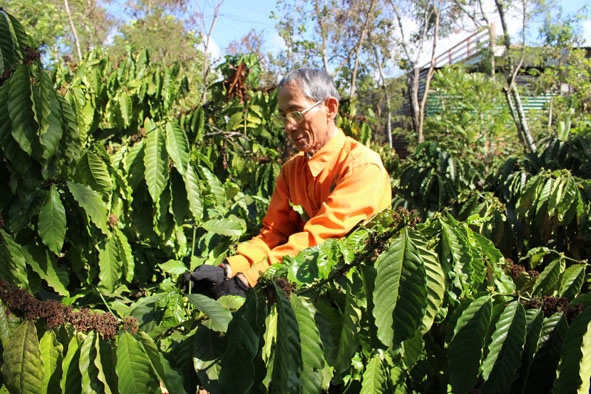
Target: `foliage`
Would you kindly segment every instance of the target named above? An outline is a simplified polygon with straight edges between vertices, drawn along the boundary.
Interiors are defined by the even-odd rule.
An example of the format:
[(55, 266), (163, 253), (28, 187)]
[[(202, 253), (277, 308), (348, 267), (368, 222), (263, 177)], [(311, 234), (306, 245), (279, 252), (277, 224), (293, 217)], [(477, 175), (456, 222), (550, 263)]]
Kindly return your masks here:
[[(247, 231), (246, 221), (261, 215), (256, 198), (246, 196), (232, 180), (220, 181), (215, 172), (221, 156), (204, 140), (205, 112), (203, 108), (188, 111), (186, 116), (176, 117), (187, 91), (187, 80), (178, 66), (152, 66), (146, 53), (122, 62), (116, 68), (98, 52), (91, 53), (84, 64), (74, 70), (60, 69), (55, 71), (56, 91), (48, 74), (43, 70), (32, 43), (17, 22), (2, 13), (8, 23), (2, 35), (10, 38), (10, 50), (3, 56), (7, 79), (1, 86), (0, 94), (11, 99), (3, 101), (2, 151), (6, 158), (2, 163), (3, 179), (1, 207), (4, 227), (8, 231), (2, 234), (6, 256), (13, 256), (4, 270), (21, 275), (16, 283), (30, 286), (36, 292), (40, 285), (38, 277), (31, 283), (25, 270), (30, 269), (63, 297), (69, 295), (68, 287), (88, 286), (92, 295), (99, 291), (112, 295), (121, 295), (134, 282), (159, 281), (153, 275), (157, 264), (169, 259), (184, 260), (187, 267), (194, 266), (190, 256), (204, 250), (203, 258), (223, 258), (232, 239), (236, 239)], [(274, 177), (260, 165), (259, 181)], [(44, 257), (40, 266), (33, 265), (31, 256)], [(218, 248), (206, 247), (212, 241)], [(264, 199), (270, 195), (267, 191), (260, 196)], [(191, 147), (204, 144), (202, 150)]]
[(553, 109), (559, 115), (553, 120), (558, 127), (566, 127), (567, 122), (573, 133), (588, 133), (591, 129), (591, 118), (590, 113), (591, 103), (589, 93), (589, 86), (588, 81), (591, 76), (591, 59), (586, 55), (586, 51), (582, 49), (574, 49), (566, 54), (562, 54), (554, 61), (558, 63), (556, 67), (550, 68), (546, 68), (540, 77), (540, 88), (553, 92), (560, 92), (560, 88), (566, 84), (570, 87), (568, 94), (562, 95), (557, 95), (553, 103)]
[[(134, 15), (131, 22), (122, 26), (110, 45), (109, 55), (114, 59), (125, 57), (129, 51), (134, 57), (141, 51), (148, 50), (154, 61), (164, 64), (170, 64), (178, 61), (187, 69), (194, 68), (194, 75), (198, 75), (196, 71), (200, 70), (204, 55), (197, 48), (200, 40), (182, 20), (178, 18), (175, 8), (182, 3), (174, 2), (170, 5), (160, 4), (155, 7), (149, 4), (143, 4), (139, 2), (134, 10)], [(175, 45), (169, 44), (175, 41)]]
[(52, 64), (60, 63), (62, 59), (67, 59), (72, 62), (77, 61), (75, 38), (65, 8), (64, 3), (68, 4), (73, 19), (76, 23), (77, 38), (83, 53), (100, 47), (106, 44), (108, 38), (112, 33), (112, 29), (116, 26), (116, 22), (104, 7), (104, 2), (97, 0), (82, 1), (76, 0), (61, 1), (57, 0), (28, 0), (24, 1), (4, 0), (3, 5), (5, 10), (18, 18), (36, 42), (40, 45), (39, 49), (45, 57)]
[[(421, 145), (409, 165), (401, 164), (397, 205), (417, 208), (386, 210), (340, 239), (331, 239), (273, 266), (244, 298), (228, 296), (218, 300), (179, 291), (177, 277), (201, 264), (217, 264), (229, 254), (237, 241), (256, 233), (282, 159), (288, 156), (282, 131), (273, 129), (267, 121), (276, 110), (274, 93), (259, 87), (258, 59), (245, 55), (229, 58), (219, 69), (222, 80), (211, 86), (210, 101), (200, 106), (193, 101), (182, 66), (153, 64), (145, 52), (114, 65), (101, 51), (91, 52), (79, 65), (45, 72), (34, 43), (15, 18), (0, 10), (1, 85), (0, 94), (0, 276), (7, 282), (0, 286), (0, 389), (4, 392), (195, 392), (202, 387), (212, 393), (241, 392), (439, 393), (444, 392), (589, 392), (591, 316), (589, 252), (589, 215), (588, 140), (583, 132), (572, 139), (546, 142), (547, 152), (504, 161), (484, 183), (485, 172), (433, 143)], [(349, 132), (369, 141), (369, 127), (357, 117), (343, 122)], [(386, 161), (393, 170), (399, 165), (392, 156)]]
[(395, 205), (402, 205), (409, 209), (418, 209), (424, 217), (431, 213), (450, 207), (457, 203), (463, 190), (470, 190), (479, 189), (485, 173), (484, 163), (469, 160), (455, 155), (436, 142), (426, 142), (418, 145), (416, 150), (400, 168), (399, 181), (395, 190)]
[[(450, 153), (475, 163), (482, 162), (489, 163), (501, 152), (515, 151), (517, 141), (511, 141), (508, 131), (512, 127), (509, 113), (501, 93), (502, 89), (499, 83), (480, 73), (470, 72), (461, 67), (446, 67), (435, 73), (431, 87), (435, 91), (428, 96), (431, 104), (430, 115), (425, 119), (426, 129), (426, 139), (439, 141)], [(466, 151), (466, 146), (475, 147)]]

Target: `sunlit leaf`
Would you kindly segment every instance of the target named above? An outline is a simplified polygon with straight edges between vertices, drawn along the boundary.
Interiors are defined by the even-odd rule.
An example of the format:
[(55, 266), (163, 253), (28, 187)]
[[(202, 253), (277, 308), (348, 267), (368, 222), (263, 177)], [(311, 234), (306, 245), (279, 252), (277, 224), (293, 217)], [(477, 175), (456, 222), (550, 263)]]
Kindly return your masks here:
[(39, 125), (38, 131), (40, 143), (43, 147), (42, 157), (47, 161), (56, 154), (63, 132), (62, 126), (61, 107), (51, 80), (44, 70), (40, 69), (36, 74), (37, 84), (33, 88), (33, 98), (35, 102), (35, 108), (36, 120)]
[(164, 190), (169, 176), (168, 161), (168, 154), (166, 151), (166, 142), (164, 133), (162, 129), (151, 121), (147, 120), (145, 125), (147, 134), (146, 145), (145, 144), (144, 155), (145, 179), (152, 201), (156, 203)]
[(585, 265), (581, 264), (575, 264), (567, 268), (563, 274), (558, 295), (566, 298), (570, 301), (579, 294), (583, 285), (585, 276)]
[(106, 292), (108, 294), (113, 293), (117, 287), (121, 282), (121, 262), (120, 253), (116, 237), (112, 236), (106, 240), (107, 241), (104, 247), (100, 252), (99, 257), (99, 288)]
[(574, 320), (567, 334), (562, 352), (560, 363), (558, 367), (558, 377), (555, 383), (555, 393), (569, 393), (586, 394), (590, 392), (591, 376), (591, 309), (587, 308)]
[(228, 325), (232, 319), (232, 315), (230, 311), (209, 297), (199, 294), (187, 294), (188, 300), (199, 310), (205, 313), (210, 318), (212, 323), (210, 328), (215, 331), (226, 332), (228, 328)]
[(475, 385), (480, 365), (482, 353), (491, 318), (492, 306), (490, 296), (482, 296), (469, 304), (462, 312), (454, 328), (454, 333), (449, 348), (448, 365), (450, 382), (455, 392), (462, 393), (466, 393)]
[(240, 237), (246, 230), (246, 224), (244, 220), (232, 215), (231, 217), (220, 219), (212, 219), (207, 221), (202, 224), (202, 226), (206, 231), (211, 232), (222, 235)]
[(61, 366), (63, 358), (63, 346), (57, 339), (53, 330), (48, 330), (43, 335), (40, 342), (41, 357), (43, 361), (44, 379), (42, 386), (43, 391), (48, 394), (59, 393), (59, 382), (62, 372)]
[(125, 127), (129, 127), (133, 114), (133, 106), (131, 98), (129, 94), (125, 90), (121, 90), (116, 98), (118, 101), (122, 120)]
[(33, 103), (31, 99), (31, 77), (25, 63), (18, 65), (8, 81), (9, 85), (8, 100), (7, 105), (12, 125), (12, 136), (22, 150), (34, 158), (40, 159), (38, 152), (39, 149), (36, 134), (39, 127), (35, 120), (35, 116), (33, 110)]
[(372, 356), (367, 365), (363, 374), (362, 386), (361, 389), (360, 394), (371, 394), (388, 393), (387, 388), (387, 373), (384, 368), (380, 354), (378, 352)]
[[(97, 350), (96, 341), (99, 339), (94, 331), (90, 331), (85, 338), (81, 346), (79, 367), (80, 367), (82, 390), (86, 393), (111, 393), (110, 387), (104, 384), (106, 380), (99, 367), (95, 364), (95, 360), (102, 367), (100, 363), (100, 354)], [(98, 377), (102, 374), (101, 378)]]
[(94, 190), (104, 195), (110, 194), (113, 190), (113, 186), (108, 166), (102, 158), (96, 153), (92, 151), (88, 151), (83, 155), (78, 163), (76, 170), (76, 179), (81, 183), (83, 183), (90, 187)]
[(169, 260), (164, 263), (158, 264), (158, 265), (163, 272), (170, 274), (177, 275), (181, 275), (188, 271), (186, 264), (181, 261), (177, 260)]
[(407, 233), (403, 233), (392, 245), (389, 249), (382, 253), (375, 262), (377, 273), (373, 299), (381, 301), (375, 303), (372, 313), (375, 318), (375, 323), (378, 329), (377, 336), (384, 345), (391, 346), (394, 338), (393, 323), (393, 313), (397, 302), (404, 256), (404, 247)]
[[(423, 250), (429, 257), (425, 242), (417, 232), (409, 233), (406, 228), (400, 233), (408, 236), (400, 238), (405, 238), (403, 263), (398, 294), (399, 301), (403, 300), (403, 302), (397, 302), (393, 313), (394, 343), (398, 344), (405, 340), (414, 336), (417, 329), (421, 326), (427, 306), (427, 281), (423, 258)], [(378, 269), (378, 276), (381, 274)]]
[(223, 204), (226, 199), (226, 194), (223, 185), (217, 177), (206, 167), (201, 165), (197, 167), (199, 173), (203, 178), (206, 182), (207, 187), (210, 193), (218, 204)]
[(4, 377), (6, 386), (11, 393), (43, 393), (44, 372), (42, 359), (39, 341), (37, 335), (37, 330), (34, 322), (30, 320), (26, 320), (17, 327), (12, 333), (3, 353), (2, 373)]
[(158, 375), (159, 378), (163, 383), (165, 387), (169, 387), (167, 379), (167, 375), (164, 366), (163, 362), (163, 358), (152, 338), (144, 332), (142, 331), (138, 332), (139, 341), (145, 350), (146, 354), (149, 358), (152, 366)]
[(55, 183), (50, 187), (47, 199), (40, 211), (38, 220), (39, 234), (44, 244), (56, 255), (60, 253), (65, 239), (66, 229), (66, 212), (61, 200), (60, 194)]
[(298, 325), (300, 334), (302, 361), (302, 371), (300, 381), (300, 392), (314, 394), (322, 391), (323, 383), (322, 372), (325, 366), (322, 343), (319, 331), (315, 322), (314, 317), (317, 312), (315, 308), (306, 300), (292, 293), (290, 300)]
[(11, 333), (18, 327), (22, 320), (15, 315), (10, 313), (8, 309), (4, 305), (0, 299), (0, 344), (5, 348), (7, 346)]
[(101, 198), (98, 193), (94, 191), (87, 186), (72, 182), (67, 182), (68, 188), (73, 197), (84, 210), (94, 225), (107, 235), (108, 229), (108, 212), (106, 204)]
[(168, 153), (172, 159), (178, 171), (181, 175), (185, 175), (187, 166), (190, 158), (190, 152), (188, 140), (183, 129), (175, 122), (168, 122), (166, 125), (166, 148)]
[(119, 257), (121, 261), (121, 266), (125, 275), (125, 281), (129, 283), (133, 282), (135, 275), (135, 260), (132, 248), (128, 239), (124, 232), (118, 228), (114, 228), (113, 231), (114, 237), (117, 243), (117, 247), (119, 252)]
[(150, 359), (142, 346), (134, 336), (127, 332), (122, 332), (119, 336), (117, 350), (117, 362), (116, 369), (119, 385), (118, 389), (120, 394), (153, 393), (161, 394), (160, 384), (156, 375), (152, 367)]
[(422, 321), (422, 332), (425, 333), (430, 329), (437, 315), (444, 300), (446, 287), (446, 281), (445, 274), (436, 253), (428, 249), (426, 242), (414, 241), (420, 251), (424, 266), (426, 276), (427, 292), (427, 306), (425, 314)]
[(495, 329), (491, 337), (491, 342), (488, 347), (488, 353), (482, 365), (482, 376), (484, 380), (484, 384), (481, 388), (481, 393), (497, 393), (508, 392), (510, 386), (513, 381), (517, 370), (521, 362), (521, 357), (525, 342), (526, 327), (525, 310), (519, 301), (513, 301), (506, 306), (495, 325)]
[(203, 205), (202, 198), (199, 185), (200, 181), (194, 168), (190, 163), (187, 168), (185, 179), (185, 185), (187, 193), (187, 198), (189, 202), (189, 206), (193, 215), (194, 220), (198, 222), (202, 221), (203, 213)]
[(540, 274), (534, 285), (532, 290), (532, 294), (536, 296), (541, 296), (546, 295), (552, 290), (559, 285), (561, 275), (565, 268), (565, 263), (562, 258), (558, 258), (548, 264)]
[(81, 375), (79, 367), (80, 353), (80, 344), (76, 335), (73, 335), (70, 340), (67, 347), (67, 352), (63, 360), (62, 367), (62, 376), (60, 381), (60, 385), (62, 392), (67, 393), (81, 392)]
[(69, 282), (69, 272), (58, 264), (56, 257), (51, 255), (46, 249), (40, 246), (31, 245), (27, 245), (27, 249), (23, 250), (23, 253), (26, 258), (28, 266), (58, 294), (65, 296), (69, 296), (68, 286)]
[(450, 269), (454, 274), (455, 279), (453, 285), (463, 290), (469, 274), (472, 272), (471, 265), (473, 251), (464, 235), (460, 230), (441, 219), (441, 243), (443, 248), (441, 258), (445, 264), (451, 264)]
[(13, 237), (3, 229), (0, 227), (0, 239), (2, 242), (0, 245), (0, 273), (2, 273), (2, 277), (11, 280), (12, 284), (21, 284), (25, 287), (28, 287), (27, 264), (22, 247), (14, 241)]

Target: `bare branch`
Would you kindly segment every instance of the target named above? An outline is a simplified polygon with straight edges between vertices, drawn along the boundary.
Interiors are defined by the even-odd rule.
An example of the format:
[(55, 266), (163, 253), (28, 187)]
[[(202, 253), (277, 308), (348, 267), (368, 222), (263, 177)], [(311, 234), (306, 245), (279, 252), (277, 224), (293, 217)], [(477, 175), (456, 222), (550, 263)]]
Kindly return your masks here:
[[(203, 51), (204, 55), (202, 70), (203, 86), (202, 97), (201, 102), (204, 103), (207, 101), (207, 79), (210, 71), (209, 58), (209, 48), (211, 41), (211, 37), (219, 16), (221, 7), (225, 0), (218, 0), (213, 6), (213, 18), (210, 26), (206, 29), (205, 22), (205, 11), (198, 13), (198, 25), (199, 33), (203, 41), (204, 47)], [(199, 0), (196, 0), (196, 7), (199, 11)]]
[(78, 60), (81, 61), (82, 59), (82, 54), (79, 40), (77, 32), (71, 13), (68, 0), (64, 0), (64, 5), (72, 33), (74, 37), (74, 41), (77, 53)]

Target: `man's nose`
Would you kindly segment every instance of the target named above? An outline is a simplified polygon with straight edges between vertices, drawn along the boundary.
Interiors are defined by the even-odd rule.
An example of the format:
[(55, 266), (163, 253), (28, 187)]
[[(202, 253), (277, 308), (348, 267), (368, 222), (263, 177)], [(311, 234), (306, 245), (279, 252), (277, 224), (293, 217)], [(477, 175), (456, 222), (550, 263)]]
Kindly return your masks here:
[(296, 124), (289, 121), (285, 121), (284, 130), (289, 133), (289, 132), (294, 131), (297, 125)]

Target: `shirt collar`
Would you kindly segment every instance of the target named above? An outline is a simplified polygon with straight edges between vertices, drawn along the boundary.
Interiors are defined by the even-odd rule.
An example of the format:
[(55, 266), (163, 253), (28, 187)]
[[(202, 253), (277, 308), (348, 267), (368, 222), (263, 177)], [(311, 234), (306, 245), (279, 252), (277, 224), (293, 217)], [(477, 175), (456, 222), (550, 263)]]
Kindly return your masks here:
[(313, 176), (315, 177), (324, 169), (331, 166), (331, 165), (336, 159), (341, 149), (344, 145), (346, 137), (342, 130), (339, 127), (337, 134), (307, 161), (308, 165)]

